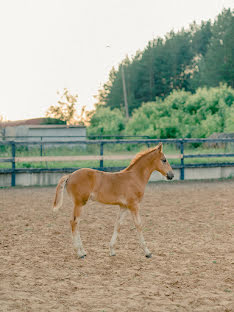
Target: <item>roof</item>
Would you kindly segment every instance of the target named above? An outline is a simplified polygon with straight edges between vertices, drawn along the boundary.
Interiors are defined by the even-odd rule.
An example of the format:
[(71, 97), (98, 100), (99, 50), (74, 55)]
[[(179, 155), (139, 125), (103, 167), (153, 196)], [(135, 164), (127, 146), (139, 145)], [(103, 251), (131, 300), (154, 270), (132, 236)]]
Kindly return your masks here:
[(37, 118), (21, 120), (10, 121), (2, 122), (0, 125), (4, 127), (11, 126), (29, 125), (40, 125), (48, 118), (46, 118), (40, 117), (42, 118)]
[(30, 128), (75, 128), (73, 127), (81, 128), (85, 128), (85, 126), (81, 125), (69, 125), (69, 126), (65, 124), (45, 124), (48, 118), (44, 117), (40, 117), (40, 118), (27, 119), (23, 120), (9, 121), (4, 122), (0, 122), (0, 127), (6, 127), (25, 126), (30, 126)]
[(86, 128), (86, 126), (80, 125), (74, 125), (58, 124), (47, 124), (43, 125), (26, 125), (31, 129), (35, 129), (50, 128), (50, 129), (53, 128)]

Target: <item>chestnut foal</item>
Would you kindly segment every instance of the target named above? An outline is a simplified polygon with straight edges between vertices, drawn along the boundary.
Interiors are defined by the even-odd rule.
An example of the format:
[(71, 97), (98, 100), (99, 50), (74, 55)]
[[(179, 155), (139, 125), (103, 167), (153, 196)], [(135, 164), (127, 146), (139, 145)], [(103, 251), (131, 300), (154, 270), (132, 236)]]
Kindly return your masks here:
[(57, 186), (53, 209), (55, 212), (61, 207), (63, 199), (63, 192), (65, 185), (68, 193), (74, 202), (73, 217), (71, 223), (72, 234), (74, 247), (80, 258), (84, 258), (86, 254), (82, 244), (79, 229), (79, 225), (82, 208), (89, 199), (97, 201), (104, 204), (119, 205), (120, 209), (114, 228), (113, 235), (110, 242), (110, 255), (114, 257), (115, 253), (114, 248), (121, 224), (127, 211), (130, 211), (138, 234), (140, 243), (144, 251), (146, 257), (150, 258), (151, 254), (146, 245), (142, 231), (142, 225), (139, 210), (139, 204), (143, 197), (146, 185), (153, 171), (157, 170), (169, 180), (173, 179), (174, 175), (171, 167), (164, 155), (162, 149), (162, 142), (155, 147), (142, 152), (138, 153), (127, 168), (119, 172), (114, 173), (104, 172), (86, 168), (80, 169), (72, 173), (61, 178)]

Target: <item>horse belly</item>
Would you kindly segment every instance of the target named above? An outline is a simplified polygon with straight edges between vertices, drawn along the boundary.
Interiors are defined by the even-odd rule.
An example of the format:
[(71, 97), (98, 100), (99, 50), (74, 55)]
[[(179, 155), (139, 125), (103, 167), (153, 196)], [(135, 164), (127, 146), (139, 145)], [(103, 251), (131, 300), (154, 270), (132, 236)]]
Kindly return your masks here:
[(111, 177), (107, 176), (108, 177), (103, 177), (102, 181), (95, 186), (94, 188), (94, 192), (91, 193), (90, 199), (106, 204), (118, 205), (125, 206), (127, 205), (126, 188), (121, 182), (122, 181), (115, 181), (111, 175)]

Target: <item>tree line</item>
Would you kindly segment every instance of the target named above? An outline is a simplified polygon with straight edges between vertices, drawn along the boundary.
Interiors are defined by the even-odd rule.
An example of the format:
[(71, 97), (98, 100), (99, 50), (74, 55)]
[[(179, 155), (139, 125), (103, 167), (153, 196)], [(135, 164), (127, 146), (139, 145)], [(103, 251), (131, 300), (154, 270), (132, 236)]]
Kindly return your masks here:
[[(176, 33), (172, 31), (163, 38), (151, 40), (143, 51), (138, 51), (132, 59), (127, 57), (120, 63), (118, 68), (110, 70), (109, 79), (98, 93), (96, 109), (87, 114), (88, 125), (87, 130), (89, 135), (118, 135), (147, 136), (154, 138), (207, 137), (215, 132), (234, 132), (234, 29), (234, 20), (233, 11), (226, 9), (213, 21), (202, 22), (200, 26), (194, 22), (187, 30), (183, 29)], [(60, 119), (67, 123), (71, 123), (70, 119), (74, 119), (75, 114), (74, 107), (77, 101), (77, 95), (74, 96), (65, 88), (57, 107), (50, 107), (47, 116)], [(126, 119), (126, 114), (124, 104), (124, 96), (127, 96), (130, 118)], [(125, 76), (125, 85), (122, 83)], [(84, 117), (81, 122), (85, 123)]]
[(112, 109), (108, 106), (99, 105), (92, 115), (90, 120), (90, 124), (87, 130), (89, 135), (144, 135), (153, 138), (180, 138), (184, 137), (191, 138), (205, 138), (216, 132), (234, 132), (234, 89), (225, 85), (220, 85), (219, 87), (211, 88), (198, 88), (195, 93), (182, 90), (174, 90), (164, 99), (158, 98), (154, 101), (144, 103), (139, 108), (134, 110), (130, 119), (126, 121), (125, 117), (119, 108)]
[(182, 29), (176, 33), (172, 31), (163, 38), (158, 38), (151, 40), (143, 51), (138, 51), (135, 56), (131, 59), (127, 57), (120, 63), (117, 69), (113, 68), (110, 72), (108, 80), (98, 92), (97, 101), (97, 105), (104, 105), (112, 109), (117, 108), (124, 112), (124, 104), (123, 77), (122, 72), (124, 69), (125, 77), (127, 98), (129, 110), (129, 114), (133, 115), (134, 110), (140, 107), (142, 103), (155, 101), (156, 98), (164, 99), (174, 90), (182, 90), (195, 93), (198, 88), (207, 87), (215, 87), (222, 83), (226, 84), (227, 86), (234, 87), (234, 64), (233, 60), (234, 42), (234, 17), (232, 9), (224, 9), (213, 22), (210, 21), (202, 22), (200, 26), (195, 23), (191, 24), (188, 29)]

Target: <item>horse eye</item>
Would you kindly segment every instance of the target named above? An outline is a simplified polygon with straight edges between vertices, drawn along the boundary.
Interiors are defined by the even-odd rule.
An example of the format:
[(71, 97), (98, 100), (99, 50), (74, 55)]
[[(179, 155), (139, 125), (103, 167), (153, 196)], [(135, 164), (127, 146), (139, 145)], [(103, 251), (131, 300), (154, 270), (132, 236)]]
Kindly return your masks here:
[(162, 159), (162, 162), (166, 163), (167, 160), (166, 159)]

